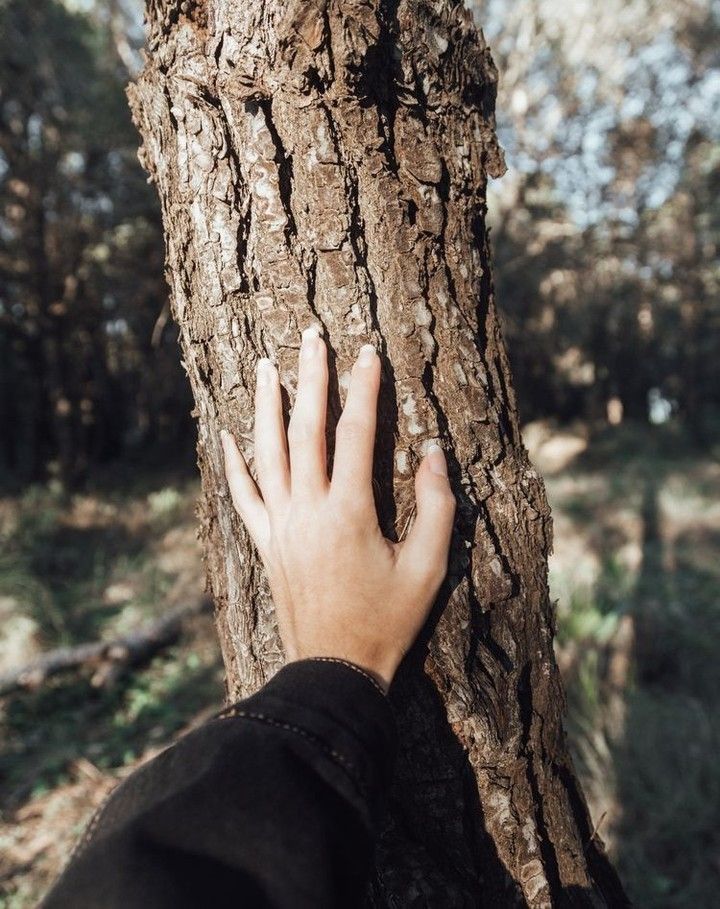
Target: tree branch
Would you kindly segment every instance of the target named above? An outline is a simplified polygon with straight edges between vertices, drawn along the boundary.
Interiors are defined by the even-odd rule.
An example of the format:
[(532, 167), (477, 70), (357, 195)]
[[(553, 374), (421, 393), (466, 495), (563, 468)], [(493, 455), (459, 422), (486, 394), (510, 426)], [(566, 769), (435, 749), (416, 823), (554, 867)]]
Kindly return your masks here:
[(206, 596), (194, 603), (177, 607), (157, 619), (125, 635), (109, 641), (96, 641), (49, 651), (30, 663), (4, 673), (0, 674), (0, 697), (19, 689), (36, 689), (50, 677), (64, 671), (86, 666), (97, 667), (90, 681), (94, 687), (103, 687), (113, 683), (126, 668), (143, 664), (158, 652), (176, 641), (182, 632), (184, 622), (191, 617), (212, 612), (212, 601)]

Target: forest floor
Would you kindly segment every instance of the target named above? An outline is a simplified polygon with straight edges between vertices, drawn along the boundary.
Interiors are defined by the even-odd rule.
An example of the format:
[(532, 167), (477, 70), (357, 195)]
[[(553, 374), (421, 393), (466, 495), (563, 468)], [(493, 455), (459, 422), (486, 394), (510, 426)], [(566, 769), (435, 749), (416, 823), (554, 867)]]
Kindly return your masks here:
[[(534, 423), (524, 433), (531, 456), (544, 475), (554, 517), (555, 543), (549, 577), (558, 615), (557, 654), (568, 692), (568, 731), (596, 828), (604, 839), (636, 904), (651, 909), (682, 909), (714, 905), (720, 885), (720, 777), (716, 770), (720, 741), (720, 713), (715, 709), (720, 682), (720, 464), (718, 458), (691, 448), (673, 428), (618, 428), (589, 440), (583, 429), (557, 431)], [(90, 815), (117, 781), (221, 706), (223, 693), (221, 664), (210, 615), (194, 617), (182, 638), (142, 668), (125, 674), (106, 687), (93, 688), (88, 671), (55, 677), (33, 692), (19, 692), (0, 699), (0, 909), (33, 907), (59, 870)], [(200, 599), (205, 585), (194, 517), (197, 482), (181, 477), (120, 475), (117, 469), (85, 492), (67, 499), (51, 488), (33, 487), (20, 497), (0, 498), (0, 671), (27, 662), (47, 648), (120, 635), (170, 608)]]

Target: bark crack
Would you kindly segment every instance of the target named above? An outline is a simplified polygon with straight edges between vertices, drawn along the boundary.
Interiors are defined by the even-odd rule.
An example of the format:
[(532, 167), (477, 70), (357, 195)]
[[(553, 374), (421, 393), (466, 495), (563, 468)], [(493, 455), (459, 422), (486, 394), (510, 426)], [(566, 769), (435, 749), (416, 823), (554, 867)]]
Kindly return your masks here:
[[(531, 665), (528, 661), (522, 668), (517, 686), (518, 705), (522, 727), (522, 736), (520, 751), (526, 758), (527, 779), (533, 798), (532, 812), (536, 823), (538, 844), (542, 857), (544, 870), (553, 904), (559, 907), (566, 905), (557, 856), (544, 814), (543, 805), (543, 796), (536, 773), (532, 726), (533, 716), (537, 716), (533, 704), (533, 695), (531, 683)], [(573, 906), (592, 905), (582, 901)], [(537, 735), (541, 741), (542, 735), (541, 730)], [(543, 718), (538, 717), (541, 724)]]
[(278, 184), (281, 203), (287, 218), (287, 224), (285, 230), (285, 237), (289, 248), (292, 248), (292, 241), (297, 238), (297, 228), (292, 208), (293, 182), (293, 172), (292, 157), (286, 151), (273, 117), (273, 105), (272, 98), (262, 98), (254, 102), (262, 110), (267, 128), (276, 151), (274, 162), (278, 165)]

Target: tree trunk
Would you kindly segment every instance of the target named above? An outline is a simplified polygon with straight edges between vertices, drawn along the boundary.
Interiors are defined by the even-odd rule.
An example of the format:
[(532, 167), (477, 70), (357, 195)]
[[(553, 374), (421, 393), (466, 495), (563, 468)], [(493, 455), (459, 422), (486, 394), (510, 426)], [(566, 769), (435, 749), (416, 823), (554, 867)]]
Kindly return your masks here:
[(266, 354), (277, 362), (288, 405), (295, 392), (300, 330), (320, 323), (329, 351), (328, 455), (353, 359), (362, 342), (375, 342), (383, 362), (375, 472), (378, 513), (382, 530), (393, 541), (404, 537), (414, 514), (413, 474), (430, 440), (442, 440), (458, 505), (449, 571), (426, 631), (400, 670), (392, 693), (402, 742), (387, 827), (381, 835), (369, 901), (373, 906), (619, 906), (627, 902), (593, 827), (571, 766), (561, 722), (564, 698), (552, 647), (553, 613), (546, 581), (552, 526), (542, 481), (531, 467), (520, 438), (508, 366), (494, 304), (485, 216), (486, 176), (505, 172), (493, 130), (497, 70), (470, 13), (454, 0), (246, 0), (148, 0), (148, 59), (128, 95), (144, 143), (140, 157), (159, 190), (166, 234), (167, 274), (198, 419), (198, 454), (202, 480), (201, 531), (231, 700), (251, 694), (278, 670), (284, 660), (261, 562), (232, 506), (223, 475), (219, 428), (232, 428), (251, 465), (255, 362)]

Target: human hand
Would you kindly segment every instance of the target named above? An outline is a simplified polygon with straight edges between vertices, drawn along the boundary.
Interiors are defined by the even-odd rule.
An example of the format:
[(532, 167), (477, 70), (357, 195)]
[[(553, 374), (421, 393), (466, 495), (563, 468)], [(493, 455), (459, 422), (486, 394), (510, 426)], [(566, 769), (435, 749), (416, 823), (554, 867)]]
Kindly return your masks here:
[(456, 502), (448, 480), (444, 454), (440, 446), (431, 447), (415, 473), (416, 518), (405, 540), (396, 543), (384, 537), (378, 523), (372, 488), (373, 456), (381, 362), (373, 346), (364, 344), (353, 367), (345, 405), (337, 426), (331, 481), (327, 478), (325, 437), (328, 371), (325, 343), (314, 326), (302, 333), (297, 394), (286, 437), (282, 413), (279, 374), (268, 358), (259, 359), (255, 398), (255, 462), (258, 480), (257, 486), (231, 434), (222, 432), (226, 474), (233, 502), (262, 558), (275, 605), (280, 635), (289, 660), (323, 656), (344, 659), (362, 667), (388, 689), (397, 668), (422, 627), (446, 573)]

